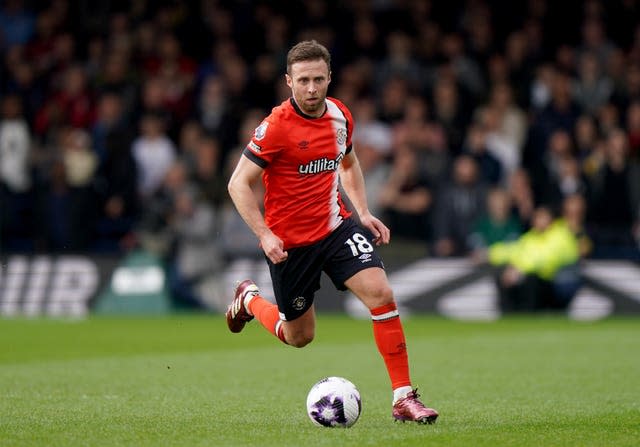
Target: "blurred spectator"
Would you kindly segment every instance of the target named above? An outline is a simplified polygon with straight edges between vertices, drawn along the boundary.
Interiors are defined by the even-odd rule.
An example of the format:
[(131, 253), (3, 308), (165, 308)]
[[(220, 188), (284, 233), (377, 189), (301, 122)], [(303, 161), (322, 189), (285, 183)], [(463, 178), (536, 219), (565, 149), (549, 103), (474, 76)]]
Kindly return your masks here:
[(184, 120), (187, 116), (191, 107), (192, 91), (195, 85), (195, 76), (197, 67), (194, 61), (183, 54), (180, 43), (176, 36), (170, 33), (163, 33), (156, 42), (156, 54), (145, 61), (144, 68), (145, 74), (150, 77), (159, 79), (163, 86), (163, 104), (170, 111), (173, 118), (178, 121)]
[(486, 213), (474, 223), (472, 230), (469, 236), (469, 246), (471, 250), (471, 255), (478, 260), (484, 257), (484, 253), (490, 245), (500, 242), (507, 242), (516, 240), (520, 235), (522, 231), (519, 220), (511, 213), (511, 201), (507, 190), (500, 188), (492, 188), (487, 195)]
[(382, 85), (382, 91), (379, 97), (380, 102), (378, 106), (378, 116), (380, 120), (388, 124), (393, 124), (399, 121), (403, 118), (405, 104), (410, 96), (409, 87), (405, 79), (398, 77), (393, 77)]
[(98, 94), (104, 94), (108, 93), (118, 95), (123, 103), (123, 109), (128, 119), (132, 117), (132, 113), (134, 112), (138, 94), (137, 89), (138, 85), (135, 77), (129, 64), (129, 56), (127, 52), (123, 51), (111, 51), (103, 57), (105, 57), (104, 63), (101, 67), (101, 71), (97, 73), (96, 88)]
[(403, 32), (399, 31), (393, 31), (386, 37), (386, 55), (378, 65), (376, 69), (376, 85), (383, 86), (392, 79), (399, 78), (407, 82), (409, 88), (415, 88), (420, 85), (421, 77), (421, 71), (413, 53), (413, 44), (409, 36)]
[(69, 128), (61, 130), (61, 140), (62, 146), (60, 147), (67, 185), (71, 194), (70, 227), (72, 233), (67, 247), (61, 249), (77, 251), (90, 249), (95, 234), (97, 210), (93, 187), (98, 160), (93, 149), (89, 133), (85, 129)]
[(598, 137), (598, 130), (592, 116), (588, 115), (582, 115), (577, 119), (573, 134), (573, 138), (575, 145), (575, 152), (577, 157), (581, 164), (591, 155), (594, 150)]
[(166, 169), (157, 188), (145, 198), (140, 217), (135, 229), (137, 241), (144, 250), (151, 252), (165, 260), (170, 258), (173, 241), (171, 225), (176, 199), (180, 192), (192, 188), (188, 178), (186, 165), (182, 160), (173, 159)]
[(198, 284), (207, 280), (209, 276), (213, 275), (222, 267), (221, 249), (218, 243), (215, 208), (199, 195), (196, 189), (186, 187), (176, 190), (170, 220), (170, 225), (173, 233), (174, 243), (174, 251), (171, 256), (169, 282), (173, 297), (184, 307), (203, 307), (202, 297), (198, 296)]
[[(258, 240), (237, 211), (230, 198), (229, 193), (224, 193), (222, 202), (219, 206), (221, 224), (219, 238), (225, 259), (231, 263), (238, 262), (245, 265), (251, 265), (250, 269), (262, 259), (263, 253), (258, 244)], [(230, 151), (223, 165), (221, 165), (222, 171), (222, 180), (225, 188), (246, 146), (254, 135), (255, 130), (265, 117), (261, 112), (255, 110), (246, 115), (240, 126), (238, 134), (239, 144)], [(254, 188), (256, 201), (262, 209), (264, 198), (264, 188)]]
[(467, 2), (461, 14), (462, 26), (468, 37), (470, 53), (477, 60), (481, 63), (485, 62), (494, 49), (494, 29), (492, 25), (492, 15), (488, 4), (484, 2)]
[(0, 180), (3, 186), (15, 193), (22, 193), (30, 189), (31, 185), (30, 159), (31, 145), (31, 137), (28, 124), (24, 118), (21, 100), (17, 95), (10, 95), (3, 98), (1, 104), (0, 137)]
[(456, 33), (450, 33), (442, 37), (442, 49), (444, 57), (462, 86), (473, 95), (474, 98), (481, 98), (485, 88), (485, 83), (478, 65), (476, 61), (466, 55), (464, 41), (461, 35)]
[(636, 250), (633, 246), (632, 229), (637, 222), (640, 204), (640, 173), (638, 164), (631, 161), (629, 155), (628, 139), (624, 131), (617, 129), (608, 136), (606, 143), (603, 163), (588, 179), (590, 188), (589, 207), (591, 211), (589, 219), (597, 255), (630, 256), (637, 256)]
[(267, 115), (273, 106), (277, 103), (275, 88), (276, 83), (279, 78), (279, 68), (274, 56), (270, 54), (261, 54), (256, 60), (251, 71), (252, 75), (248, 82), (246, 96), (250, 98), (254, 106), (262, 109)]
[(544, 151), (552, 134), (559, 129), (571, 133), (576, 121), (580, 114), (580, 109), (573, 99), (571, 89), (571, 81), (569, 76), (565, 73), (555, 71), (551, 78), (551, 97), (549, 102), (535, 117), (531, 129), (529, 140), (529, 155), (531, 160), (535, 161), (543, 158)]
[(6, 93), (18, 95), (21, 99), (24, 116), (28, 121), (30, 129), (36, 112), (44, 101), (45, 91), (41, 81), (37, 79), (33, 65), (26, 61), (21, 47), (11, 47), (4, 59), (6, 74), (0, 68), (0, 76), (6, 78)]
[(551, 101), (551, 94), (554, 72), (553, 68), (550, 64), (544, 63), (536, 67), (534, 79), (531, 84), (529, 102), (534, 112), (542, 111)]
[(89, 135), (84, 129), (69, 129), (63, 132), (63, 159), (68, 183), (71, 187), (80, 188), (88, 188), (93, 181), (94, 176), (98, 163), (98, 159), (91, 145), (91, 140)]
[(39, 136), (46, 136), (51, 131), (67, 125), (78, 128), (86, 128), (91, 125), (94, 118), (94, 107), (92, 95), (88, 89), (86, 75), (83, 68), (79, 65), (73, 65), (66, 69), (63, 76), (61, 88), (49, 98), (35, 116), (34, 129)]
[(626, 132), (628, 133), (629, 145), (629, 157), (636, 162), (640, 162), (640, 102), (632, 102), (626, 110)]
[(432, 110), (434, 120), (442, 125), (445, 130), (450, 147), (454, 153), (459, 152), (464, 138), (464, 130), (468, 122), (469, 117), (467, 111), (463, 107), (463, 101), (459, 89), (454, 80), (449, 77), (439, 77), (433, 88)]
[(33, 64), (36, 77), (46, 77), (54, 64), (54, 40), (56, 33), (57, 21), (55, 13), (51, 8), (40, 11), (36, 17), (35, 32), (33, 36), (26, 45), (26, 55), (29, 62)]
[(35, 18), (33, 12), (25, 7), (24, 1), (20, 0), (6, 0), (3, 4), (0, 10), (0, 50), (4, 51), (7, 48), (16, 45), (25, 45), (30, 39), (34, 31), (35, 25)]
[(584, 215), (584, 200), (579, 196), (572, 196), (566, 200), (565, 208), (568, 218), (554, 220), (552, 212), (547, 207), (540, 207), (534, 212), (530, 230), (514, 242), (499, 242), (489, 247), (489, 260), (492, 265), (500, 267), (497, 274), (497, 283), (500, 307), (504, 313), (566, 309), (580, 286), (579, 261), (588, 252), (589, 244), (584, 238), (582, 226), (582, 219)]
[(139, 105), (134, 116), (136, 120), (147, 114), (152, 114), (162, 118), (165, 132), (170, 135), (175, 135), (172, 131), (176, 129), (180, 124), (176, 118), (165, 105), (165, 85), (161, 78), (157, 77), (149, 77), (142, 82)]
[[(522, 105), (528, 105), (528, 92), (533, 78), (536, 47), (536, 42), (530, 38), (524, 30), (518, 30), (509, 34), (506, 41), (505, 54), (505, 61), (509, 72), (508, 79), (493, 84), (491, 104), (496, 105), (496, 99), (507, 104), (513, 102)], [(508, 94), (509, 98), (493, 98), (496, 94), (501, 95), (505, 95), (504, 87), (510, 90), (509, 84), (513, 86), (513, 93), (509, 91)], [(511, 131), (516, 135), (523, 130), (519, 126)], [(531, 33), (535, 28), (530, 25), (529, 32)], [(520, 134), (519, 139), (525, 136)], [(519, 140), (520, 146), (523, 142)]]
[(586, 183), (583, 177), (580, 162), (574, 157), (573, 142), (569, 134), (563, 130), (557, 130), (552, 135), (543, 162), (532, 171), (536, 181), (534, 185), (536, 197), (540, 203), (544, 203), (559, 211), (560, 205), (566, 196), (574, 194), (586, 194)]
[(211, 76), (205, 80), (196, 107), (197, 119), (205, 131), (209, 134), (216, 137), (222, 142), (223, 152), (223, 160), (227, 155), (226, 151), (230, 149), (235, 141), (238, 126), (235, 122), (241, 115), (238, 110), (234, 110), (233, 106), (228, 99), (228, 95), (224, 79), (219, 76)]
[[(224, 257), (227, 262), (232, 265), (238, 263), (250, 266), (251, 271), (255, 265), (263, 259), (263, 253), (254, 234), (244, 221), (233, 205), (230, 198), (227, 193), (224, 202), (221, 207), (221, 226), (219, 238)], [(224, 172), (225, 183), (228, 181), (244, 149), (244, 145), (231, 152), (227, 161)], [(256, 201), (262, 210), (264, 199), (264, 189), (261, 182), (258, 187), (254, 188)], [(246, 141), (250, 142), (250, 135)], [(259, 125), (258, 121), (255, 126)]]
[(584, 196), (580, 194), (571, 194), (566, 197), (562, 204), (562, 217), (561, 224), (564, 223), (575, 237), (577, 242), (577, 249), (578, 255), (576, 261), (572, 263), (570, 259), (566, 260), (566, 265), (561, 266), (553, 277), (553, 287), (556, 301), (566, 307), (575, 296), (582, 284), (581, 271), (579, 261), (591, 254), (593, 247), (592, 241), (588, 235), (585, 227), (586, 209), (587, 204)]
[(595, 55), (600, 66), (605, 66), (607, 63), (611, 54), (614, 50), (615, 46), (608, 38), (606, 34), (604, 25), (599, 17), (588, 17), (582, 25), (582, 41), (578, 48), (580, 55), (587, 53), (591, 53)]
[(68, 250), (72, 246), (76, 244), (72, 243), (74, 224), (71, 214), (74, 206), (73, 193), (66, 180), (63, 160), (57, 158), (47, 170), (47, 175), (38, 191), (37, 214), (38, 218), (36, 219), (38, 244), (40, 249), (54, 252)]
[(375, 102), (369, 98), (363, 98), (356, 103), (353, 109), (354, 119), (357, 124), (352, 138), (353, 144), (356, 150), (363, 174), (366, 178), (366, 192), (368, 205), (372, 214), (379, 215), (380, 211), (379, 197), (389, 174), (389, 166), (387, 159), (391, 157), (393, 132), (391, 126), (376, 119)]
[(354, 119), (357, 123), (353, 136), (354, 144), (359, 149), (361, 145), (373, 148), (374, 150), (378, 152), (384, 157), (388, 156), (392, 150), (392, 141), (393, 135), (391, 126), (377, 119), (375, 103), (372, 99), (366, 97), (359, 100), (354, 106)]
[(433, 122), (426, 122), (424, 128), (424, 146), (420, 147), (420, 152), (418, 153), (420, 164), (420, 169), (428, 183), (434, 186), (440, 185), (447, 181), (450, 174), (452, 159), (445, 131), (441, 125)]
[(436, 207), (434, 211), (434, 238), (435, 242), (434, 249), (436, 255), (441, 257), (465, 255), (469, 253), (468, 236), (472, 232), (473, 225), (480, 216), (484, 213), (486, 201), (486, 188), (480, 178), (477, 165), (474, 159), (467, 155), (459, 155), (454, 162), (451, 181), (439, 189), (436, 199)]
[(631, 62), (626, 68), (624, 84), (615, 91), (612, 98), (612, 102), (619, 108), (623, 110), (627, 108), (630, 103), (636, 101), (640, 101), (640, 58), (634, 62)]
[(98, 100), (96, 111), (96, 118), (91, 129), (91, 134), (93, 143), (93, 147), (101, 163), (106, 159), (113, 146), (130, 146), (132, 141), (132, 132), (125, 114), (125, 104), (121, 96), (116, 93), (104, 93)]
[(153, 195), (160, 186), (164, 178), (176, 157), (176, 150), (173, 143), (166, 134), (162, 117), (152, 113), (147, 113), (140, 119), (140, 134), (133, 142), (132, 149), (132, 153), (137, 165), (138, 173), (138, 193), (144, 199)]
[(195, 149), (195, 163), (192, 167), (190, 173), (193, 181), (201, 193), (202, 199), (212, 206), (219, 206), (226, 195), (226, 183), (222, 175), (222, 170), (220, 164), (220, 147), (219, 143), (215, 138), (209, 137), (202, 137), (197, 141)]
[(365, 14), (361, 15), (357, 14), (354, 18), (353, 28), (349, 31), (353, 34), (347, 41), (347, 53), (372, 60), (379, 60), (383, 53), (382, 49), (384, 48), (381, 44), (380, 40), (381, 36), (379, 30), (379, 25), (370, 14)]
[(570, 196), (578, 195), (583, 196), (587, 194), (587, 186), (586, 181), (582, 174), (578, 160), (572, 156), (564, 157), (560, 160), (557, 173), (550, 183), (547, 194), (547, 203), (556, 209), (560, 209), (561, 204)]
[(75, 252), (89, 249), (94, 235), (96, 212), (96, 206), (93, 193), (92, 184), (97, 163), (96, 158), (91, 148), (91, 141), (87, 131), (66, 127), (59, 130), (56, 135), (56, 145), (53, 149), (58, 155), (53, 159), (52, 164), (38, 190), (37, 223), (39, 227), (37, 232), (40, 248), (56, 252)]
[[(67, 70), (74, 65), (76, 58), (76, 41), (73, 36), (69, 31), (64, 30), (57, 33), (53, 40), (53, 57), (51, 71), (49, 79), (50, 86), (55, 89), (66, 82)], [(87, 76), (85, 68), (82, 64), (78, 63), (82, 70), (84, 75)], [(86, 81), (88, 85), (88, 76)]]
[(499, 160), (487, 150), (487, 133), (484, 126), (480, 124), (472, 124), (468, 129), (467, 137), (463, 146), (463, 152), (474, 158), (479, 168), (480, 176), (483, 181), (489, 185), (496, 185), (503, 179), (503, 168)]
[(606, 135), (615, 130), (622, 125), (620, 112), (612, 103), (608, 103), (599, 108), (597, 115), (599, 124), (599, 130), (601, 134)]
[(415, 150), (407, 146), (401, 146), (396, 149), (388, 178), (379, 191), (378, 204), (381, 209), (391, 230), (396, 236), (425, 241), (431, 240), (431, 233), (430, 222), (433, 197), (433, 191), (432, 187), (421, 173), (418, 156)]
[(183, 123), (180, 129), (178, 141), (178, 151), (180, 155), (186, 162), (190, 170), (194, 169), (197, 162), (197, 147), (199, 142), (205, 135), (202, 127), (197, 120), (192, 119)]
[(2, 248), (12, 250), (29, 249), (32, 229), (29, 224), (33, 219), (32, 211), (33, 205), (32, 190), (32, 175), (30, 161), (32, 141), (28, 126), (22, 112), (22, 106), (20, 98), (15, 95), (8, 95), (1, 100), (0, 117), (0, 243)]
[(525, 169), (521, 168), (513, 172), (509, 178), (507, 184), (507, 188), (511, 198), (512, 208), (512, 212), (517, 218), (522, 226), (526, 226), (531, 221), (535, 207), (535, 199), (529, 174)]
[(593, 53), (586, 52), (580, 56), (578, 71), (578, 78), (574, 85), (574, 95), (578, 104), (580, 105), (583, 111), (589, 114), (593, 114), (602, 106), (607, 103), (613, 92), (613, 83), (609, 77), (607, 77), (599, 63), (597, 56)]
[(520, 165), (521, 157), (521, 153), (515, 141), (501, 131), (500, 118), (497, 110), (490, 106), (485, 106), (476, 110), (477, 118), (479, 125), (484, 133), (484, 146), (490, 155), (499, 162), (500, 168), (500, 174), (496, 181), (501, 181), (503, 176), (507, 176), (512, 172)]
[(125, 118), (121, 97), (114, 93), (104, 93), (98, 103), (98, 115), (92, 131), (95, 151), (99, 160), (99, 164), (94, 185), (97, 197), (99, 211), (94, 246), (97, 251), (119, 252), (128, 249), (133, 243), (132, 233), (136, 220), (139, 216), (140, 206), (138, 194), (138, 168), (132, 154), (132, 146), (135, 135), (132, 128)]
[(514, 164), (506, 163), (508, 172), (512, 172), (513, 168), (518, 167), (522, 160), (522, 153), (528, 130), (528, 118), (525, 112), (515, 103), (511, 86), (505, 82), (500, 82), (493, 85), (490, 93), (488, 105), (495, 115), (496, 123), (496, 134), (501, 136), (511, 146), (515, 148), (512, 158)]
[(429, 128), (428, 118), (429, 108), (424, 98), (417, 96), (412, 96), (406, 100), (401, 113), (402, 117), (392, 125), (394, 145), (408, 145), (414, 150), (420, 152), (427, 151), (429, 144)]

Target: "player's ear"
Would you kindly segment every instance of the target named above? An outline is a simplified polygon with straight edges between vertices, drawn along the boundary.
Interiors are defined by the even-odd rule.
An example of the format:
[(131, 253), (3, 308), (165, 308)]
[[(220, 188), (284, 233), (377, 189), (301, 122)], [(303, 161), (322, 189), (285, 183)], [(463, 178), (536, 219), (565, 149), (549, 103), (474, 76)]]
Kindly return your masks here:
[(331, 81), (331, 71), (329, 71), (328, 76), (328, 83), (332, 82)]
[(293, 87), (293, 82), (291, 76), (288, 75), (290, 74), (285, 74), (285, 79), (288, 87), (291, 88)]

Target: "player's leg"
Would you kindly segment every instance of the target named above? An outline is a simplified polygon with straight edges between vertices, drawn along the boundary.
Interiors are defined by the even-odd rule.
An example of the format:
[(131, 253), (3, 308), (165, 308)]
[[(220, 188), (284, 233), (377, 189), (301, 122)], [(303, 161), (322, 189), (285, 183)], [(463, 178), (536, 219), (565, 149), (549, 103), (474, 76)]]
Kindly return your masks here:
[(405, 337), (394, 298), (383, 268), (373, 267), (359, 271), (345, 281), (345, 286), (357, 296), (370, 311), (372, 320), (374, 336), (378, 349), (384, 360), (388, 371), (393, 389), (404, 393), (411, 390), (411, 386)]
[(434, 423), (438, 415), (437, 411), (431, 408), (427, 408), (418, 398), (417, 390), (412, 389), (410, 377), (406, 342), (402, 325), (394, 298), (384, 270), (378, 267), (372, 267), (361, 270), (345, 281), (345, 286), (351, 290), (367, 307), (371, 314), (374, 336), (379, 351), (385, 363), (393, 387), (393, 415), (396, 420), (404, 421), (408, 420), (423, 423)]
[(315, 333), (315, 313), (313, 305), (314, 292), (320, 287), (321, 264), (319, 247), (314, 245), (289, 249), (286, 262), (274, 264), (267, 260), (277, 304), (272, 303), (261, 296), (258, 287), (250, 280), (242, 281), (235, 290), (234, 299), (227, 312), (227, 322), (231, 332), (240, 332), (246, 323), (255, 318), (271, 333), (287, 344), (297, 347), (303, 347), (313, 340)]
[(239, 284), (236, 290), (234, 299), (226, 313), (227, 323), (231, 331), (235, 333), (240, 332), (244, 327), (246, 323), (256, 318), (262, 325), (266, 329), (285, 343), (295, 347), (304, 347), (313, 340), (315, 333), (315, 310), (312, 304), (300, 315), (291, 320), (285, 320), (279, 309), (278, 305), (272, 303), (261, 296), (258, 287), (250, 280), (245, 280)]
[(301, 315), (290, 321), (283, 320), (277, 305), (262, 297), (257, 286), (250, 280), (245, 280), (236, 287), (235, 297), (227, 312), (227, 321), (232, 332), (240, 332), (246, 323), (255, 317), (265, 329), (285, 343), (295, 347), (303, 347), (313, 340), (315, 333), (315, 311), (312, 305)]
[(284, 337), (280, 322), (279, 314), (277, 306), (260, 296), (260, 291), (256, 284), (251, 280), (247, 279), (237, 284), (234, 293), (234, 297), (226, 312), (226, 318), (227, 324), (231, 332), (237, 333), (242, 331), (245, 325), (256, 317), (265, 328), (284, 342)]
[(292, 346), (300, 348), (305, 346), (311, 342), (315, 335), (315, 310), (313, 305), (300, 316), (293, 320), (289, 321), (281, 320), (284, 337), (286, 343)]

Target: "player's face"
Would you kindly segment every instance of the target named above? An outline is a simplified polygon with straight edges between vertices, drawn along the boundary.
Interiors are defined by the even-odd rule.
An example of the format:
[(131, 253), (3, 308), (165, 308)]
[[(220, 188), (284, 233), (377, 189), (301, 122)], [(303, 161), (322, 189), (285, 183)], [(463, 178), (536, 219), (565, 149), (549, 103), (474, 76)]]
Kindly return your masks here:
[(319, 58), (318, 60), (297, 62), (291, 65), (291, 73), (285, 75), (288, 87), (291, 88), (294, 99), (300, 108), (305, 114), (316, 117), (320, 116), (324, 113), (325, 107), (325, 100), (330, 79), (330, 73), (326, 62)]

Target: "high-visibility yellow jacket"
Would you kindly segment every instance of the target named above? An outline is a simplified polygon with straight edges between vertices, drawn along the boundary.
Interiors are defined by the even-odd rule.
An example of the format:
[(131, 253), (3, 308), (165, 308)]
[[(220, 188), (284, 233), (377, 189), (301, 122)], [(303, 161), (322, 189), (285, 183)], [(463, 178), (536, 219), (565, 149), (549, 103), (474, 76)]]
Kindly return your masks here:
[(493, 265), (504, 265), (509, 264), (526, 274), (534, 274), (546, 280), (551, 280), (560, 268), (576, 263), (580, 257), (579, 242), (578, 237), (571, 230), (563, 218), (555, 220), (545, 231), (530, 230), (514, 242), (501, 242), (491, 245), (488, 252), (489, 262)]

